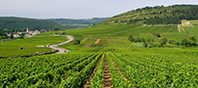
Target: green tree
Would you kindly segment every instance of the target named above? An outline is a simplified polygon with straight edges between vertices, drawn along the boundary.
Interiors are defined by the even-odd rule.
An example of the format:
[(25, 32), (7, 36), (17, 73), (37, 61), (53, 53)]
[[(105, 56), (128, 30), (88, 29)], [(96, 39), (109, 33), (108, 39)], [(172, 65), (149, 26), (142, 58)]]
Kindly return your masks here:
[(26, 29), (22, 29), (22, 32), (26, 32)]
[(131, 19), (126, 23), (128, 24), (132, 24), (133, 20)]
[(168, 40), (165, 38), (161, 38), (159, 41), (160, 45), (162, 46), (167, 43)]
[(3, 29), (3, 33), (11, 32), (8, 30), (8, 29)]
[(138, 39), (136, 38), (132, 38), (134, 39), (133, 42), (136, 42), (134, 43), (138, 42)]
[(152, 42), (154, 42), (154, 39), (151, 39)]
[(23, 33), (19, 35), (21, 37), (19, 38), (24, 38), (25, 34), (26, 33)]
[(192, 46), (197, 46), (197, 43), (194, 41), (189, 41), (191, 47)]
[(159, 34), (157, 34), (157, 37), (160, 38), (162, 36)]
[(2, 36), (3, 39), (7, 39), (8, 37), (4, 32)]
[(3, 36), (3, 30), (4, 29), (0, 28), (0, 36)]
[(12, 39), (14, 38), (12, 33), (10, 36), (11, 40)]
[(138, 36), (137, 38), (137, 42), (141, 42), (141, 40)]
[(151, 42), (151, 41), (148, 37), (147, 42)]
[(114, 22), (114, 23), (118, 23), (118, 22), (117, 18)]
[(130, 39), (127, 39), (131, 42), (135, 41), (134, 40), (133, 36), (131, 35), (130, 34), (128, 38)]
[(21, 30), (17, 28), (18, 29), (14, 29), (14, 32), (17, 32)]
[(181, 44), (187, 46), (191, 43), (186, 39), (183, 39)]
[(73, 44), (73, 45), (77, 45), (80, 44), (80, 40), (76, 40)]
[(57, 31), (61, 29), (59, 28), (53, 28), (53, 31)]
[(192, 35), (189, 39), (189, 40), (196, 41), (196, 38), (193, 36)]
[(146, 42), (144, 38), (141, 38), (141, 40), (142, 42)]
[(66, 33), (64, 32), (60, 32), (60, 35), (66, 35)]
[(145, 41), (143, 45), (145, 47), (147, 47), (148, 45)]

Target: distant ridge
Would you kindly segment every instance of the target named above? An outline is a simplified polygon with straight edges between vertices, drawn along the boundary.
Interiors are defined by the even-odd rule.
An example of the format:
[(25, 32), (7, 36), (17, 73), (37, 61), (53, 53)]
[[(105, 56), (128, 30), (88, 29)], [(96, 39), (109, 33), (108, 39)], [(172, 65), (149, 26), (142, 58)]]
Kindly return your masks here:
[(11, 29), (9, 30), (14, 29), (23, 29), (30, 28), (28, 29), (33, 30), (48, 29), (52, 29), (56, 27), (59, 28), (63, 28), (63, 26), (55, 22), (50, 20), (36, 19), (29, 18), (13, 17), (0, 17), (0, 28), (7, 29)]
[(108, 17), (104, 18), (96, 18), (82, 19), (67, 19), (63, 18), (53, 19), (49, 19), (47, 20), (52, 20), (63, 25), (64, 26), (69, 29), (80, 28), (88, 27), (93, 25), (93, 23), (98, 24), (98, 23), (106, 20), (110, 18)]
[(135, 10), (129, 11), (125, 13), (120, 14), (108, 19), (108, 20), (98, 23), (101, 24), (180, 24), (182, 19), (193, 20), (198, 20), (198, 5), (173, 5), (171, 6), (166, 6), (168, 7), (161, 6), (149, 7), (147, 6), (143, 8), (139, 8)]

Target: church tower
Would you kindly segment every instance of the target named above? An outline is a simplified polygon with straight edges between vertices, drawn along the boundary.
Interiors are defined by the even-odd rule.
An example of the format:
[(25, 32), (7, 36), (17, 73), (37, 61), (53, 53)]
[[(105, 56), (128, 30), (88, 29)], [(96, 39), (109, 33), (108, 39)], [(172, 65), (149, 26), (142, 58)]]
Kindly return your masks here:
[(29, 31), (27, 27), (26, 30), (27, 34)]

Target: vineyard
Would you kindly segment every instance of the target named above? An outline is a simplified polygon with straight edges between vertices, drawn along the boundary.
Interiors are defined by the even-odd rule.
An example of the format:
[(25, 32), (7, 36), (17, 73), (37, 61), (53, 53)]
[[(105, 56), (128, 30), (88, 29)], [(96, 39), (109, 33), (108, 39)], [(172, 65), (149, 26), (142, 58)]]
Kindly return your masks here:
[(60, 87), (64, 87), (62, 86), (69, 87), (77, 87), (81, 86), (92, 72), (92, 70), (95, 66), (100, 58), (102, 54), (103, 53), (97, 52), (99, 53), (85, 53), (87, 54), (81, 53), (73, 53), (65, 55), (57, 55), (41, 56), (37, 56), (29, 58), (25, 58), (7, 59), (2, 59), (0, 62), (1, 63), (0, 68), (1, 66), (0, 76), (1, 80), (0, 81), (1, 87), (7, 87), (5, 86), (12, 87)]
[(58, 88), (62, 87), (69, 88), (78, 88), (82, 87), (89, 88), (89, 87), (93, 88), (112, 87), (116, 88), (119, 87), (123, 88), (138, 87), (189, 87), (194, 88), (198, 87), (198, 66), (196, 58), (198, 54), (191, 52), (186, 52), (192, 55), (188, 56), (183, 52), (174, 53), (168, 52), (164, 52), (164, 54), (158, 53), (149, 52), (145, 53), (146, 52), (131, 51), (129, 50), (126, 52), (119, 51), (115, 52), (85, 52), (73, 52), (65, 54), (59, 54), (40, 56), (36, 56), (28, 58), (0, 59), (0, 64), (0, 83), (2, 88), (9, 87), (17, 87), (21, 88), (28, 87), (54, 87)]
[[(132, 25), (105, 25), (103, 26), (97, 25), (93, 27), (66, 31), (67, 35), (74, 35), (74, 40), (66, 44), (60, 45), (61, 48), (69, 49), (70, 52), (63, 54), (55, 54), (22, 58), (0, 59), (0, 88), (11, 88), (15, 87), (20, 88), (25, 88), (29, 87), (38, 88), (48, 87), (59, 88), (104, 88), (108, 87), (119, 88), (143, 88), (147, 87), (164, 88), (171, 88), (176, 87), (181, 88), (185, 87), (196, 88), (198, 87), (198, 59), (197, 61), (198, 53), (196, 47), (159, 47), (149, 48), (151, 47), (143, 48), (143, 42), (131, 43), (128, 39), (128, 35), (132, 34), (136, 38), (146, 38), (154, 40), (153, 44), (158, 43), (159, 38), (158, 38), (149, 34), (156, 34), (160, 32), (162, 37), (167, 37), (168, 40), (173, 39), (181, 40), (181, 38), (185, 38), (192, 35), (197, 37), (197, 33), (188, 32), (182, 33), (177, 32), (177, 25), (158, 26), (150, 25), (152, 26)], [(37, 45), (56, 44), (68, 40), (63, 36), (50, 36), (56, 32), (49, 32), (47, 33), (42, 33), (36, 36), (30, 38), (19, 40), (8, 41), (0, 43), (0, 50), (1, 48), (0, 56), (4, 57), (25, 55), (35, 53), (36, 51), (43, 52), (52, 50), (45, 47), (36, 47)], [(77, 45), (72, 44), (77, 40), (81, 40), (81, 43)], [(19, 46), (25, 46), (25, 49), (19, 51)], [(100, 39), (98, 43), (95, 42)], [(195, 32), (195, 29), (191, 30)]]
[[(197, 12), (198, 5), (186, 5), (167, 7), (161, 6), (152, 7), (147, 7), (140, 9), (129, 11), (111, 18), (98, 24), (93, 23), (92, 26), (86, 28), (58, 30), (61, 28), (53, 28), (53, 30), (49, 32), (40, 33), (34, 36), (21, 39), (0, 42), (0, 88), (198, 88), (198, 20), (193, 20), (194, 18), (198, 19)], [(1, 32), (2, 37), (3, 39), (7, 30), (12, 31), (9, 27)], [(33, 29), (40, 29), (36, 27)], [(195, 8), (189, 8), (191, 7), (197, 7)]]

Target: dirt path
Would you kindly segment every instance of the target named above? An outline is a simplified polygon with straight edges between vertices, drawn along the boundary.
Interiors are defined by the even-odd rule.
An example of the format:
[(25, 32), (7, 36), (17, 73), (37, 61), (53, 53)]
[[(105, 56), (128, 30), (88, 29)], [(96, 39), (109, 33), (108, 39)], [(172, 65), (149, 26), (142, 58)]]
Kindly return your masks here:
[(181, 32), (180, 27), (180, 23), (178, 26), (178, 31)]
[(113, 88), (112, 81), (112, 77), (109, 69), (109, 65), (106, 57), (105, 55), (104, 66), (103, 72), (104, 70), (103, 77), (103, 88)]
[(181, 25), (180, 23), (178, 26), (178, 31), (181, 32), (183, 31), (184, 33), (185, 31), (183, 24)]
[(183, 32), (185, 32), (185, 30), (186, 29), (182, 28)]
[(70, 42), (73, 40), (73, 37), (69, 35), (66, 35), (66, 36), (69, 40), (58, 44), (52, 45), (51, 44), (49, 48), (56, 49), (54, 50), (58, 50), (60, 51), (56, 53), (65, 53), (69, 51), (63, 48), (57, 48), (58, 45), (62, 45)]
[(148, 33), (152, 36), (155, 36), (151, 33)]
[(86, 88), (90, 88), (90, 82), (93, 78), (95, 73), (96, 73), (98, 67), (102, 58), (100, 58), (97, 64), (90, 77), (89, 76), (89, 81), (87, 81), (85, 85), (82, 87)]
[(87, 44), (83, 47), (91, 47), (93, 45), (91, 44)]

